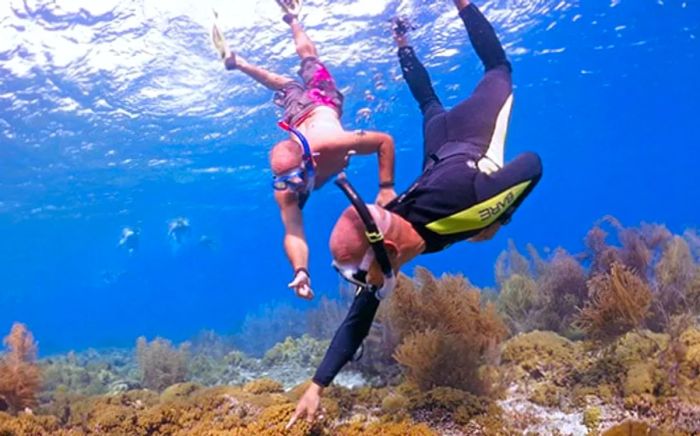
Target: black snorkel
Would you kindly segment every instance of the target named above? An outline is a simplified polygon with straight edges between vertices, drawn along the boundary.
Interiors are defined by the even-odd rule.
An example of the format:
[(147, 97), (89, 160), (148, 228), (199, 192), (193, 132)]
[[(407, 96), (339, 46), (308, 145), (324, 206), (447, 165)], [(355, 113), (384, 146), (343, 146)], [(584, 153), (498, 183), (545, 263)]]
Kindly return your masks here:
[(389, 258), (384, 241), (384, 236), (382, 232), (378, 227), (365, 203), (350, 183), (344, 173), (341, 173), (334, 182), (343, 192), (349, 200), (357, 212), (365, 227), (365, 235), (384, 276), (384, 284), (380, 287), (372, 286), (366, 283), (366, 277), (367, 271), (360, 271), (360, 273), (364, 273), (364, 277), (355, 277), (358, 279), (364, 279), (365, 283), (364, 288), (373, 291), (378, 299), (382, 299), (391, 293), (396, 283), (396, 279)]

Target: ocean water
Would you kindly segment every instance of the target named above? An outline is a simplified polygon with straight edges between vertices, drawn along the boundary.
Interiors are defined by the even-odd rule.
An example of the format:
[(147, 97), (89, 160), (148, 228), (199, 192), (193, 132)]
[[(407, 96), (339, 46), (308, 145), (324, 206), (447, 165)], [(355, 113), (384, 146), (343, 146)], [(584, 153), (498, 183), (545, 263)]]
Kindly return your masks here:
[[(232, 48), (256, 64), (293, 75), (298, 65), (290, 35), (273, 0), (136, 1), (4, 0), (0, 5), (0, 331), (7, 332), (13, 320), (28, 323), (45, 354), (89, 347), (131, 346), (138, 335), (184, 340), (207, 328), (228, 334), (263, 303), (283, 302), (306, 308), (286, 287), (292, 275), (282, 249), (282, 228), (272, 196), (267, 158), (270, 145), (285, 136), (275, 125), (278, 113), (267, 90), (239, 72), (225, 72), (208, 39), (214, 7)], [(480, 287), (493, 284), (493, 263), (509, 239), (545, 249), (560, 246), (580, 252), (584, 234), (596, 220), (610, 213), (629, 226), (643, 221), (664, 223), (676, 232), (698, 225), (698, 99), (700, 5), (694, 0), (493, 0), (478, 2), (501, 36), (515, 69), (515, 103), (507, 146), (507, 159), (525, 150), (537, 151), (544, 161), (545, 177), (508, 226), (487, 244), (460, 244), (438, 254), (422, 257), (404, 269), (423, 264), (436, 273), (462, 272)], [(347, 98), (343, 120), (346, 127), (379, 129), (393, 134), (397, 144), (397, 189), (404, 189), (419, 173), (421, 143), (420, 114), (401, 78), (387, 20), (396, 14), (409, 16), (417, 28), (411, 35), (444, 103), (449, 106), (468, 96), (482, 72), (451, 2), (408, 0), (305, 1), (303, 22)], [(331, 183), (313, 196), (305, 211), (314, 287), (318, 295), (337, 296), (339, 281), (331, 267), (326, 241), (335, 220), (348, 203)], [(367, 199), (374, 198), (377, 181), (375, 160), (356, 158), (347, 174)], [(168, 223), (178, 217), (187, 217), (192, 229), (183, 244), (175, 246), (167, 235)], [(123, 227), (140, 228), (140, 249), (131, 255), (117, 246)]]

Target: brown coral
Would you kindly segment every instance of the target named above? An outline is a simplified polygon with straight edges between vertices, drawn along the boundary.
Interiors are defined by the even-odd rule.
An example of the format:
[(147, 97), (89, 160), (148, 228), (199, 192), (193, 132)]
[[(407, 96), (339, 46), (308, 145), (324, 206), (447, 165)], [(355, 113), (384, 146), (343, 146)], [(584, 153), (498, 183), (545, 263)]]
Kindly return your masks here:
[[(614, 263), (622, 264), (646, 280), (653, 260), (672, 238), (671, 233), (662, 225), (644, 223), (638, 228), (625, 228), (615, 217), (605, 216), (596, 226), (591, 229), (585, 239), (588, 250), (588, 257), (591, 262), (591, 270), (592, 274), (608, 273)], [(602, 228), (602, 224), (607, 224), (614, 229), (620, 246), (609, 245), (606, 240), (608, 235)]]
[(608, 339), (617, 337), (635, 328), (639, 327), (647, 316), (652, 299), (651, 291), (646, 283), (628, 269), (618, 263), (614, 263), (609, 273), (595, 275), (588, 283), (590, 300), (581, 311), (576, 324), (590, 337), (598, 339)]
[(424, 424), (415, 424), (408, 421), (401, 421), (394, 423), (377, 423), (379, 422), (369, 423), (355, 422), (338, 427), (335, 433), (338, 436), (435, 436), (439, 434)]
[(471, 286), (462, 276), (445, 276), (437, 281), (427, 270), (419, 268), (416, 272), (416, 281), (403, 280), (389, 301), (389, 319), (401, 342), (394, 356), (406, 369), (408, 378), (423, 388), (428, 389), (438, 386), (448, 386), (476, 393), (484, 393), (489, 390), (484, 379), (480, 377), (479, 368), (507, 335), (506, 326), (497, 314), (493, 305), (489, 303), (482, 308), (479, 291)]
[(507, 250), (500, 255), (496, 267), (496, 279), (499, 287), (497, 307), (506, 320), (513, 334), (537, 330), (552, 330), (570, 337), (578, 336), (572, 325), (578, 308), (583, 305), (587, 296), (586, 281), (586, 274), (579, 261), (562, 249), (557, 249), (549, 259), (543, 259), (534, 247), (528, 246), (529, 258), (519, 253), (512, 241)]
[(519, 333), (533, 330), (538, 327), (538, 316), (545, 306), (543, 301), (544, 297), (538, 288), (536, 283), (531, 277), (518, 274), (514, 274), (502, 281), (497, 302), (497, 307), (499, 311), (504, 317), (512, 333)]
[(40, 369), (36, 363), (37, 347), (32, 335), (24, 324), (16, 323), (12, 326), (10, 334), (3, 341), (8, 350), (0, 359), (0, 410), (7, 409), (11, 412), (16, 412), (28, 407), (33, 407), (36, 403), (36, 395), (40, 385)]
[(285, 391), (282, 384), (277, 381), (267, 378), (263, 378), (261, 379), (257, 379), (250, 382), (243, 386), (244, 391), (252, 394), (275, 393), (280, 393)]
[(654, 300), (654, 326), (659, 330), (666, 327), (671, 317), (683, 313), (697, 313), (700, 309), (700, 305), (695, 290), (697, 275), (697, 266), (694, 261), (690, 248), (683, 238), (675, 236), (667, 245), (654, 269), (656, 281)]
[(580, 263), (572, 256), (564, 250), (558, 248), (550, 260), (538, 268), (539, 272), (537, 280), (537, 285), (544, 297), (545, 307), (541, 314), (540, 328), (559, 332), (568, 337), (576, 336), (573, 326), (577, 312), (577, 308), (583, 305), (587, 297), (586, 274)]
[(136, 353), (139, 369), (141, 373), (141, 381), (145, 387), (158, 391), (160, 391), (176, 383), (184, 382), (187, 376), (189, 355), (188, 348), (188, 344), (183, 344), (178, 349), (174, 348), (169, 340), (157, 338), (149, 343), (144, 336), (137, 339)]

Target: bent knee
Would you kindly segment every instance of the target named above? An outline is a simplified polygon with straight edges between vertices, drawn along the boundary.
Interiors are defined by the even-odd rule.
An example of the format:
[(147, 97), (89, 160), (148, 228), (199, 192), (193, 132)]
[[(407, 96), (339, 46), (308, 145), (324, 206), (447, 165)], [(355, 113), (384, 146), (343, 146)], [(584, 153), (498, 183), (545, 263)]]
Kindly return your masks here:
[(303, 59), (311, 57), (317, 57), (317, 51), (314, 45), (310, 43), (302, 43), (297, 46), (296, 49), (298, 56)]

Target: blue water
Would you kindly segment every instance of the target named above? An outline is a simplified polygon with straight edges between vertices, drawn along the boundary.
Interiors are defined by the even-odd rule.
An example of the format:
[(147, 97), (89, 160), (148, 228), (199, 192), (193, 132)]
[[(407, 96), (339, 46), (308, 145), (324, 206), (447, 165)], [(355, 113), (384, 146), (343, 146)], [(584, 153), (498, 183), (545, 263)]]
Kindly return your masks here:
[[(131, 345), (139, 334), (183, 340), (206, 328), (229, 334), (261, 304), (277, 301), (305, 307), (285, 286), (292, 276), (282, 249), (282, 229), (269, 185), (267, 155), (270, 145), (284, 136), (275, 126), (276, 113), (268, 91), (240, 73), (225, 73), (208, 40), (212, 8), (218, 9), (228, 42), (249, 60), (291, 75), (299, 62), (273, 0), (126, 1), (110, 0), (4, 0), (0, 5), (0, 333), (16, 320), (27, 323), (39, 341), (42, 354), (91, 347)], [(438, 272), (462, 272), (480, 287), (493, 284), (493, 262), (509, 239), (543, 248), (561, 246), (575, 252), (583, 249), (582, 238), (596, 220), (610, 213), (629, 226), (645, 221), (666, 223), (675, 232), (698, 225), (698, 145), (700, 4), (693, 0), (609, 0), (605, 1), (495, 0), (479, 2), (503, 39), (515, 69), (516, 99), (507, 146), (508, 159), (525, 150), (540, 152), (546, 169), (543, 181), (519, 211), (513, 222), (490, 243), (459, 245), (414, 262)], [(409, 0), (306, 1), (303, 21), (347, 97), (345, 127), (383, 129), (397, 138), (397, 187), (402, 190), (418, 175), (421, 141), (419, 112), (402, 80), (386, 21), (398, 11), (411, 17), (419, 29), (412, 34), (418, 52), (429, 68), (439, 95), (448, 106), (467, 96), (482, 71), (450, 2)], [(337, 296), (339, 282), (331, 268), (326, 239), (337, 216), (347, 203), (331, 184), (315, 195), (305, 210), (314, 288), (319, 295)], [(373, 198), (377, 180), (375, 159), (354, 159), (349, 177), (367, 198)], [(186, 216), (193, 226), (187, 242), (175, 248), (167, 236), (168, 220)], [(141, 229), (141, 248), (132, 256), (116, 246), (125, 225)], [(196, 243), (204, 235), (214, 241), (212, 248)]]

